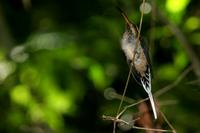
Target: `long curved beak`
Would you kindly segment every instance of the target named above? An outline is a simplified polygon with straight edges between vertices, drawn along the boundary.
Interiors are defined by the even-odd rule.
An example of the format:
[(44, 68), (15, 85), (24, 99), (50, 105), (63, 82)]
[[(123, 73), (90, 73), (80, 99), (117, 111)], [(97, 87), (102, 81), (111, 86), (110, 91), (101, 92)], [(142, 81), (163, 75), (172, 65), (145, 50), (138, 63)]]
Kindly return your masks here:
[(131, 31), (135, 36), (138, 36), (138, 29), (136, 25), (129, 20), (127, 16), (123, 11), (123, 10), (118, 7), (117, 8), (119, 12), (120, 12), (124, 19), (127, 25), (127, 29)]
[(127, 16), (123, 11), (121, 8), (117, 7), (118, 11), (120, 12), (124, 19), (126, 23), (129, 27), (132, 25), (131, 21), (129, 20)]

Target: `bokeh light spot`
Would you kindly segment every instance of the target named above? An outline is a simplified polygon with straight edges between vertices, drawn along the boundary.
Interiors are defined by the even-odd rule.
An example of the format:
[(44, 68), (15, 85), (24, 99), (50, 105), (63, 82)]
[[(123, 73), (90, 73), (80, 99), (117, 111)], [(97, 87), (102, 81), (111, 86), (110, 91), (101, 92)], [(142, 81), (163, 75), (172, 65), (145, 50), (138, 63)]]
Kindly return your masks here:
[(196, 17), (191, 17), (189, 18), (188, 18), (185, 24), (186, 28), (190, 30), (194, 30), (198, 28), (200, 24), (200, 22), (198, 18)]
[(116, 92), (113, 88), (108, 88), (104, 90), (104, 96), (107, 100), (111, 100), (115, 98), (116, 98), (117, 93)]
[(173, 80), (178, 76), (178, 72), (177, 69), (175, 69), (174, 65), (172, 65), (168, 64), (168, 65), (161, 66), (158, 71), (159, 77), (164, 80)]
[(29, 54), (25, 52), (26, 48), (24, 45), (20, 45), (22, 46), (17, 46), (12, 49), (10, 53), (10, 56), (13, 61), (18, 62), (23, 62), (27, 60), (29, 56)]
[(174, 62), (176, 67), (180, 69), (182, 69), (186, 66), (188, 62), (188, 58), (186, 54), (184, 53), (186, 52), (180, 51), (180, 53), (179, 51), (175, 57), (175, 61)]
[(92, 65), (89, 69), (89, 77), (94, 84), (97, 88), (104, 88), (106, 84), (105, 74), (104, 70), (100, 65), (96, 64)]
[(10, 93), (11, 98), (15, 103), (26, 106), (30, 101), (31, 100), (31, 96), (30, 91), (28, 87), (24, 85), (19, 85), (14, 88), (13, 89)]
[(178, 13), (184, 10), (187, 6), (189, 2), (189, 0), (167, 0), (166, 5), (167, 10), (172, 13)]
[(15, 71), (16, 65), (12, 62), (5, 61), (1, 61), (0, 64), (0, 83), (1, 83), (11, 74)]
[(146, 1), (143, 5), (143, 2), (140, 6), (140, 12), (142, 12), (142, 10), (144, 14), (146, 14), (150, 13), (152, 9), (151, 5), (147, 2)]
[(58, 112), (64, 113), (65, 112), (69, 111), (72, 106), (72, 102), (70, 98), (71, 97), (67, 97), (64, 95), (65, 94), (57, 91), (52, 91), (47, 97), (47, 103), (49, 107)]

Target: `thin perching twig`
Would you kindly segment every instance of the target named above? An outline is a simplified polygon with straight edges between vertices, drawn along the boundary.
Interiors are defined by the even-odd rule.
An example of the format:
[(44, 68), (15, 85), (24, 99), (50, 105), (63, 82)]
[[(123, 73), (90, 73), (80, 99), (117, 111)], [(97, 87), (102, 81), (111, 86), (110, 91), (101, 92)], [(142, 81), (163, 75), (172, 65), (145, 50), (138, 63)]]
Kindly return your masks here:
[[(104, 115), (102, 116), (104, 120), (109, 120), (114, 121), (118, 123), (123, 123), (127, 125), (131, 126), (131, 128), (141, 130), (151, 131), (162, 132), (175, 132), (173, 130), (169, 130), (157, 129), (147, 128), (135, 126), (131, 124), (130, 123), (125, 121), (121, 119), (115, 118), (117, 117), (107, 116)], [(134, 119), (136, 120), (132, 120), (135, 121), (139, 119)]]
[[(124, 97), (126, 93), (128, 87), (128, 83), (129, 83), (132, 70), (132, 65), (131, 65), (127, 79), (124, 90), (121, 101), (120, 100), (120, 104), (117, 111), (117, 117), (121, 109), (121, 107), (123, 103)], [(145, 1), (146, 0), (143, 0), (142, 4), (143, 6), (142, 5), (142, 10), (141, 14), (140, 23), (139, 27), (137, 40), (136, 45), (136, 50), (137, 48), (139, 44), (138, 45), (139, 42), (140, 34), (142, 26), (143, 17), (143, 13), (145, 4), (144, 5)], [(113, 133), (115, 133), (116, 126), (116, 122), (114, 120), (113, 127)], [(134, 60), (135, 56), (135, 53), (134, 55), (132, 60)]]
[[(128, 87), (128, 84), (129, 82), (132, 69), (132, 67), (130, 67), (129, 73), (127, 79), (124, 90), (120, 103), (117, 113), (117, 117), (121, 109), (121, 107), (123, 103), (125, 94)], [(114, 121), (113, 126), (113, 133), (115, 133), (116, 125), (116, 121)]]
[[(176, 81), (175, 81), (171, 84), (165, 87), (164, 87), (155, 93), (153, 94), (157, 97), (158, 97), (165, 93), (171, 89), (173, 88), (180, 83), (183, 78), (186, 77), (186, 76), (192, 69), (191, 65), (190, 67), (189, 67), (183, 72), (181, 74), (177, 79)], [(117, 122), (122, 122), (126, 124), (128, 123), (123, 121), (124, 120), (119, 119), (119, 116), (120, 118), (122, 114), (127, 110), (132, 107), (148, 100), (149, 99), (148, 97), (146, 98), (141, 100), (135, 103), (125, 106), (123, 110), (121, 112), (120, 111), (116, 117), (107, 116), (103, 115), (103, 119), (107, 120), (111, 120), (114, 121), (115, 125), (115, 127)], [(167, 119), (165, 115), (160, 111), (161, 114), (165, 121), (172, 130), (173, 131), (169, 130), (163, 130), (163, 132), (166, 131), (166, 132), (170, 132), (170, 131), (174, 133), (176, 133), (176, 130), (175, 129), (170, 123)], [(138, 127), (134, 126), (133, 128), (138, 129), (148, 130), (146, 128)], [(115, 130), (112, 131), (115, 132)], [(153, 130), (155, 131), (154, 128)]]
[(168, 120), (162, 111), (160, 111), (161, 114), (165, 121), (172, 130), (174, 132), (172, 133), (176, 133), (176, 130), (175, 129)]

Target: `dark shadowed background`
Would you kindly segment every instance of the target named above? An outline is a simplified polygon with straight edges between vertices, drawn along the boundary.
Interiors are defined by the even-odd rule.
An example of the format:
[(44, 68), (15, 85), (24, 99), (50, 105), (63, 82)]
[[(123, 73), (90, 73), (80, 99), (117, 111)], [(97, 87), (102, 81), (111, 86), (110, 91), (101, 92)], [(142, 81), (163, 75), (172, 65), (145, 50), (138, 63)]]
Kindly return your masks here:
[[(129, 69), (127, 65), (125, 57), (120, 48), (120, 40), (125, 28), (124, 20), (114, 6), (120, 6), (134, 23), (139, 25), (141, 0), (128, 0), (124, 1), (120, 0), (64, 0), (1, 0), (0, 3), (0, 132), (5, 133), (49, 133), (53, 132), (58, 133), (111, 133), (113, 125), (111, 121), (106, 121), (102, 120), (102, 115), (108, 115), (115, 116), (120, 101), (115, 94), (113, 97), (109, 91), (120, 94), (123, 92)], [(163, 112), (174, 127), (180, 133), (200, 133), (200, 127), (200, 53), (200, 1), (188, 0), (172, 0), (154, 1), (147, 0), (148, 4), (147, 12), (144, 17), (141, 34), (147, 40), (152, 62), (153, 72), (152, 91), (156, 92), (166, 86), (174, 82), (188, 67), (193, 66), (191, 71), (172, 89), (166, 92), (157, 98)], [(147, 97), (142, 87), (138, 85), (132, 78), (128, 87), (127, 96), (134, 99), (138, 99)], [(169, 129), (166, 123), (159, 123), (163, 129)], [(130, 130), (126, 132), (144, 132), (137, 130)], [(137, 107), (132, 112), (137, 113)], [(117, 128), (118, 133), (122, 131)]]

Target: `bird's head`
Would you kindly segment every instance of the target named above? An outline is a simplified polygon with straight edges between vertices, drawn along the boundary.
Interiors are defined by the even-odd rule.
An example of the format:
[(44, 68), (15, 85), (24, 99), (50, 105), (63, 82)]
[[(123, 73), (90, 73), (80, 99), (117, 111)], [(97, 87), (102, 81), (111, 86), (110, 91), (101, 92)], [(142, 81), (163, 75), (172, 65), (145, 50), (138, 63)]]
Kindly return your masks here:
[(126, 29), (125, 32), (126, 33), (129, 35), (135, 37), (133, 38), (137, 38), (138, 34), (138, 29), (136, 25), (130, 21), (126, 14), (119, 8), (118, 9), (123, 17), (125, 21), (126, 25)]

